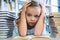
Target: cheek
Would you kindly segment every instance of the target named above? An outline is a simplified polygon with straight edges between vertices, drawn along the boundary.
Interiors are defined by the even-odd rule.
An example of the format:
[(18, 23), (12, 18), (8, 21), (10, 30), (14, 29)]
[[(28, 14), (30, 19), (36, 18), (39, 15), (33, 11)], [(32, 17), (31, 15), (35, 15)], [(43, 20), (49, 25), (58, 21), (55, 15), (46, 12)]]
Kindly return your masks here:
[(39, 18), (37, 18), (36, 17), (35, 22), (37, 22)]
[(30, 21), (30, 17), (26, 16), (27, 23), (28, 22)]

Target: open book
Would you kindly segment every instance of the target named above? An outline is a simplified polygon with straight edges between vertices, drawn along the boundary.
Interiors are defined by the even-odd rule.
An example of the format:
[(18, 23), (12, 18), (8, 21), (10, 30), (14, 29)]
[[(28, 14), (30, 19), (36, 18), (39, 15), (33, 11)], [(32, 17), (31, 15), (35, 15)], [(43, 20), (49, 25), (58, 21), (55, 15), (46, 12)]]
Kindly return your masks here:
[(18, 36), (12, 39), (13, 40), (51, 40), (51, 38), (46, 36), (43, 36), (39, 37), (41, 36), (37, 37), (32, 35), (28, 35), (30, 36), (22, 37)]

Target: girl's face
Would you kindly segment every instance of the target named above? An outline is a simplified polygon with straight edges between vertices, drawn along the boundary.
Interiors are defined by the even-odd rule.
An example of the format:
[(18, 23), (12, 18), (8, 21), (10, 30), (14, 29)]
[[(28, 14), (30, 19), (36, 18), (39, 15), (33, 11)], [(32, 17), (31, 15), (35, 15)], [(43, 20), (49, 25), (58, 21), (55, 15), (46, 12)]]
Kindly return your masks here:
[(37, 22), (40, 16), (41, 10), (41, 8), (39, 7), (28, 7), (26, 13), (26, 18), (27, 22), (30, 26), (34, 26)]

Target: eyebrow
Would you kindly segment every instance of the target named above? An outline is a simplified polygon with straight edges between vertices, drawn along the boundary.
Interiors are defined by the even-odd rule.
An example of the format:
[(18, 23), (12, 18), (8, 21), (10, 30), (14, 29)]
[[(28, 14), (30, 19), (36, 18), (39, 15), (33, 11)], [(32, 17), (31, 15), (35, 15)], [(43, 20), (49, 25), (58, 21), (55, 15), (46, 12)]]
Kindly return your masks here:
[[(32, 13), (30, 14), (31, 13), (27, 13), (27, 15), (32, 15)], [(33, 16), (41, 16), (37, 14), (35, 15)]]
[(32, 15), (29, 13), (27, 13), (27, 15)]

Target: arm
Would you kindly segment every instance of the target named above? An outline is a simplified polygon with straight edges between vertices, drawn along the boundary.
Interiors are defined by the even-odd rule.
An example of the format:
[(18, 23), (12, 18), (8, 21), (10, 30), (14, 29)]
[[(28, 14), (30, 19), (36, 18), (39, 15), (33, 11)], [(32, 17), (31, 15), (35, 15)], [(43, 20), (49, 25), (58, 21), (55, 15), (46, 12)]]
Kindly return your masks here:
[(44, 29), (44, 10), (42, 10), (40, 17), (35, 27), (34, 32), (35, 37), (36, 36), (40, 36), (42, 33)]
[(39, 18), (39, 19), (35, 27), (34, 31), (34, 35), (39, 36), (41, 36), (39, 35), (43, 32), (44, 28), (44, 24), (43, 21), (44, 19), (43, 18)]
[(19, 35), (24, 36), (26, 36), (27, 28), (26, 20), (25, 16), (25, 12), (24, 11), (21, 13), (21, 17), (19, 23), (18, 32), (19, 30)]
[[(21, 15), (19, 23), (18, 32), (19, 30), (19, 35), (24, 36), (26, 36), (27, 30), (27, 26), (25, 14), (27, 6), (29, 5), (30, 4), (26, 3), (23, 7), (21, 14)], [(27, 5), (27, 4), (28, 4), (28, 5)]]

